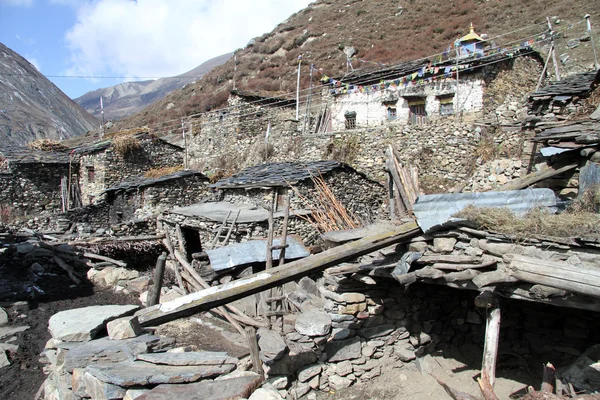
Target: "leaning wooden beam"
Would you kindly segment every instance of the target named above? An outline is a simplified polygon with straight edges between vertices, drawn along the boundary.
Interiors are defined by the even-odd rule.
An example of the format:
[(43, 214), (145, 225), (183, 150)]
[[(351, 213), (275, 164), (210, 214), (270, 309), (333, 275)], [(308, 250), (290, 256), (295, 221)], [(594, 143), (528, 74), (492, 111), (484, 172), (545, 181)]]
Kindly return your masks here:
[(82, 281), (80, 276), (74, 271), (73, 267), (66, 263), (63, 259), (58, 256), (53, 256), (54, 260), (59, 267), (66, 271), (70, 279), (77, 285), (79, 285)]
[(453, 400), (480, 400), (480, 398), (469, 394), (465, 392), (457, 391), (459, 390), (454, 389), (440, 379), (440, 378), (433, 374), (431, 374), (432, 376), (445, 391)]
[[(197, 283), (198, 287), (194, 284), (196, 282), (190, 282), (198, 291), (210, 288), (210, 286), (198, 273), (183, 257), (176, 249), (174, 253), (177, 259), (180, 262), (184, 269)], [(231, 305), (227, 305), (227, 308), (233, 313), (237, 315), (235, 319), (247, 325), (258, 327), (268, 327), (268, 323), (262, 323), (251, 318), (244, 314), (242, 311)]]
[(552, 165), (540, 171), (529, 174), (522, 178), (514, 180), (498, 188), (497, 191), (521, 190), (541, 181), (574, 169), (580, 166), (578, 162), (565, 164), (564, 163)]
[(160, 305), (146, 308), (137, 313), (143, 326), (149, 326), (163, 323), (210, 309), (271, 288), (319, 271), (342, 262), (349, 261), (361, 256), (386, 247), (390, 245), (402, 242), (419, 235), (421, 231), (416, 222), (410, 222), (382, 232), (323, 252), (270, 270), (257, 273), (241, 279), (200, 291)]
[(160, 303), (160, 298), (162, 286), (164, 275), (165, 266), (167, 258), (167, 252), (163, 252), (157, 259), (154, 275), (154, 282), (153, 289), (149, 293), (147, 303), (150, 307), (159, 303)]

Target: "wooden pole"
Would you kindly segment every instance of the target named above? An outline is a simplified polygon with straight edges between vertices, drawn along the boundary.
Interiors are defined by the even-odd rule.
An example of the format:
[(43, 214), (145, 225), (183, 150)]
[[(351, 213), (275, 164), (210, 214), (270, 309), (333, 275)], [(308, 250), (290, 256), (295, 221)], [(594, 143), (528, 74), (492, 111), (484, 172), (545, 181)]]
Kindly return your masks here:
[(252, 327), (246, 327), (245, 334), (247, 342), (248, 342), (253, 365), (252, 370), (259, 375), (263, 376), (264, 372), (262, 368), (262, 362), (259, 356), (259, 349), (257, 340), (256, 335), (256, 329)]
[(394, 188), (393, 179), (391, 173), (392, 172), (388, 170), (387, 178), (388, 184), (388, 196), (390, 215), (390, 220), (393, 221), (395, 220), (395, 207), (394, 192)]
[(399, 226), (395, 226), (371, 236), (366, 237), (290, 263), (270, 270), (261, 272), (199, 292), (194, 293), (170, 302), (140, 310), (138, 314), (142, 326), (150, 326), (163, 323), (213, 308), (283, 284), (323, 270), (327, 268), (356, 258), (391, 245), (403, 242), (419, 235), (421, 231), (416, 222), (412, 221)]
[(561, 80), (561, 74), (560, 76), (559, 66), (557, 62), (556, 55), (556, 48), (553, 29), (549, 17), (547, 17), (547, 22), (551, 37), (551, 49), (554, 67), (555, 67), (555, 72), (557, 80)]
[(594, 66), (596, 69), (600, 68), (600, 64), (598, 63), (598, 59), (594, 39), (593, 32), (590, 20), (590, 16), (591, 15), (587, 14), (583, 17), (586, 19), (587, 25), (587, 29), (590, 35), (590, 38), (592, 46), (594, 57)]
[(475, 300), (475, 305), (486, 309), (486, 323), (485, 340), (481, 374), (483, 382), (493, 388), (495, 381), (495, 375), (497, 356), (499, 344), (499, 338), (501, 318), (501, 314), (499, 302), (497, 297), (489, 291), (483, 291)]
[(548, 65), (553, 52), (554, 46), (554, 44), (552, 43), (545, 63), (543, 69), (541, 73), (535, 90), (537, 91), (540, 87), (547, 70)]
[(147, 306), (152, 306), (160, 303), (160, 299), (161, 291), (163, 280), (166, 261), (167, 257), (167, 253), (163, 252), (157, 259), (154, 275), (154, 283), (152, 291), (149, 294), (147, 301)]

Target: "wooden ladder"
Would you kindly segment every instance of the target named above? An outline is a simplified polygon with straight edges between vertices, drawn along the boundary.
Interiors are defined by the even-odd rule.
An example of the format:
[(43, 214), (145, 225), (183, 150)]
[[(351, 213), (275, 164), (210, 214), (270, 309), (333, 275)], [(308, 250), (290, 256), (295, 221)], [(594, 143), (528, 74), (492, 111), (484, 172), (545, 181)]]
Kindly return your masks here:
[[(228, 225), (228, 221), (232, 211), (229, 211), (224, 219), (222, 224), (211, 242), (210, 248), (213, 249), (219, 246), (226, 246), (230, 239), (231, 235), (239, 217), (241, 210), (238, 210), (236, 215), (234, 219)], [(227, 229), (227, 234), (222, 233)], [(223, 239), (222, 242), (218, 240)]]

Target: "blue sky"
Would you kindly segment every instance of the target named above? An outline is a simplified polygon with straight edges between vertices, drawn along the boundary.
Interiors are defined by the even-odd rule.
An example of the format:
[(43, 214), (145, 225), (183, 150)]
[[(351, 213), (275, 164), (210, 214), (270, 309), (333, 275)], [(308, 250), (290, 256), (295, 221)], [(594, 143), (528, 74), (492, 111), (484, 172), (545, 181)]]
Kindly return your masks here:
[[(141, 77), (160, 77), (173, 76), (190, 70), (209, 59), (245, 46), (250, 39), (272, 30), (278, 23), (310, 4), (309, 0), (47, 0), (0, 0), (0, 41), (27, 59), (69, 96), (75, 98), (89, 91)], [(76, 76), (99, 77), (95, 79), (66, 77), (61, 76)]]

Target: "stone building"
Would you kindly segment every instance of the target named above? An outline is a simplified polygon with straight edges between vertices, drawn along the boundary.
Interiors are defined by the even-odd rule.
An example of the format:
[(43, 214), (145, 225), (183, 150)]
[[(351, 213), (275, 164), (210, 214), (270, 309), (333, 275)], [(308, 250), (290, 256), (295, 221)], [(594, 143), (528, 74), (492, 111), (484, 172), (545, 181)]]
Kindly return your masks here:
[(8, 217), (35, 215), (43, 211), (58, 212), (65, 210), (69, 201), (67, 193), (69, 193), (68, 178), (70, 170), (75, 176), (77, 172), (77, 165), (70, 164), (69, 155), (65, 153), (36, 150), (25, 147), (11, 147), (0, 150), (0, 211)]
[[(334, 161), (314, 161), (305, 163), (295, 162), (269, 163), (247, 168), (237, 174), (221, 180), (210, 186), (215, 192), (210, 200), (186, 207), (177, 207), (162, 214), (163, 229), (173, 230), (172, 238), (176, 241), (174, 226), (180, 225), (186, 241), (195, 245), (186, 246), (189, 254), (212, 247), (212, 242), (221, 225), (228, 227), (236, 220), (230, 238), (232, 242), (238, 242), (266, 238), (268, 229), (268, 213), (266, 208), (276, 196), (274, 215), (276, 236), (281, 234), (285, 200), (290, 194), (290, 217), (288, 233), (292, 235), (298, 235), (306, 245), (313, 245), (320, 241), (319, 231), (307, 218), (315, 209), (302, 199), (308, 199), (313, 204), (318, 202), (318, 194), (311, 176), (321, 176), (328, 186), (358, 225), (367, 224), (376, 220), (387, 218), (387, 207), (384, 203), (386, 188), (348, 166)], [(227, 217), (227, 224), (222, 223)]]
[(543, 66), (542, 60), (527, 44), (509, 49), (500, 49), (488, 44), (473, 31), (457, 41), (458, 60), (446, 52), (435, 61), (421, 60), (403, 63), (387, 68), (374, 71), (354, 71), (338, 79), (324, 78), (330, 85), (328, 89), (330, 121), (332, 129), (336, 131), (389, 124), (423, 124), (432, 119), (445, 118), (454, 118), (458, 112), (463, 120), (473, 120), (484, 115), (484, 100), (487, 86), (492, 82), (501, 70), (512, 69), (516, 58), (526, 55), (535, 59)]
[[(80, 165), (78, 180), (83, 204), (90, 204), (104, 191), (110, 187), (129, 178), (136, 177), (145, 173), (150, 170), (168, 167), (183, 167), (184, 161), (184, 150), (181, 145), (163, 138), (158, 138), (146, 132), (142, 132), (128, 137), (116, 137), (75, 148), (72, 152), (74, 157)], [(120, 146), (119, 141), (126, 144)]]

